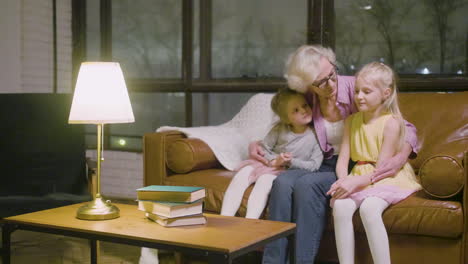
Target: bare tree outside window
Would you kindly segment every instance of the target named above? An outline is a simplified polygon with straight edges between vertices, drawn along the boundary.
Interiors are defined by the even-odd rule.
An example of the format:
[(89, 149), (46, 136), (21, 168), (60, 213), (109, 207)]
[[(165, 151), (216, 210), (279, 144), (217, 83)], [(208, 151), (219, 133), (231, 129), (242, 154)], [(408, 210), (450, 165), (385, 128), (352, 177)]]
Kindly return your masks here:
[(282, 77), (284, 69), (284, 63), (287, 55), (299, 46), (306, 43), (307, 9), (307, 2), (300, 0), (285, 1), (281, 0), (258, 0), (254, 1), (246, 0), (229, 1), (225, 0), (213, 1), (213, 70), (213, 78), (249, 78)]
[(114, 59), (121, 62), (123, 70), (129, 78), (181, 78), (181, 49), (182, 45), (181, 32), (182, 28), (181, 1), (165, 0), (141, 0), (137, 1), (125, 0), (114, 0), (112, 3), (112, 51)]
[(444, 74), (445, 70), (445, 64), (447, 53), (447, 48), (447, 44), (449, 41), (451, 34), (454, 34), (453, 29), (449, 23), (449, 20), (455, 11), (459, 10), (467, 5), (466, 1), (460, 0), (452, 0), (448, 1), (444, 0), (425, 0), (423, 2), (428, 12), (430, 22), (435, 25), (435, 29), (437, 33), (439, 42), (439, 72)]
[(468, 28), (468, 20), (466, 16), (468, 9), (466, 0), (457, 0), (451, 1), (439, 0), (363, 0), (361, 1), (335, 1), (336, 23), (336, 48), (338, 59), (343, 65), (345, 74), (353, 74), (364, 64), (371, 61), (381, 61), (391, 65), (398, 73), (413, 74), (447, 73), (454, 74), (464, 74), (466, 70), (466, 49), (467, 42), (464, 35)]

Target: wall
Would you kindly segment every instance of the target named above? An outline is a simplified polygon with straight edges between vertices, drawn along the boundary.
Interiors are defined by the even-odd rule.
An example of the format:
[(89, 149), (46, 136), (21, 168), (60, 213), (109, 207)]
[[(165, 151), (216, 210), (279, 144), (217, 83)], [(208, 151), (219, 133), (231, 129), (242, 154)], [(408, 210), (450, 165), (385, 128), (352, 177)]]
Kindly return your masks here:
[[(2, 39), (0, 43), (0, 93), (53, 93), (53, 43), (52, 0), (0, 0), (0, 35)], [(101, 192), (105, 197), (136, 198), (135, 189), (142, 187), (143, 182), (142, 155), (138, 153), (133, 153), (113, 151), (105, 151), (104, 156), (106, 160), (102, 163)], [(71, 75), (72, 65), (71, 57), (72, 45), (71, 20), (71, 0), (57, 0), (57, 56), (58, 62), (57, 89), (58, 93), (68, 93), (72, 91)], [(95, 151), (89, 149), (86, 155), (95, 159)]]
[[(53, 20), (52, 0), (0, 0), (0, 34), (2, 38), (0, 45), (0, 93), (48, 93), (53, 92)], [(72, 91), (72, 64), (71, 4), (71, 0), (59, 0), (57, 4), (57, 89), (58, 93), (68, 93)]]
[(2, 36), (0, 43), (0, 93), (12, 93), (20, 91), (20, 75), (21, 71), (20, 60), (20, 44), (21, 37), (20, 32), (21, 24), (20, 15), (20, 1), (14, 0), (0, 0), (0, 19), (0, 36)]
[[(138, 153), (115, 151), (109, 151), (105, 150), (103, 154), (104, 161), (101, 164), (101, 194), (107, 199), (112, 197), (132, 199), (136, 199), (136, 189), (143, 187), (143, 161), (142, 154)], [(86, 155), (96, 161), (96, 150), (88, 150)]]

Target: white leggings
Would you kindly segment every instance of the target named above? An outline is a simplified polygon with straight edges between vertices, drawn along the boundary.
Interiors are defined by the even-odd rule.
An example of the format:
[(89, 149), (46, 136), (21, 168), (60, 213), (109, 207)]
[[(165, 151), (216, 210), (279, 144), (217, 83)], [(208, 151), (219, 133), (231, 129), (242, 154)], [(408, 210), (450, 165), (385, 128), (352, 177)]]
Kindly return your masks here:
[[(389, 203), (382, 199), (377, 197), (367, 197), (362, 203), (359, 211), (366, 233), (373, 260), (375, 264), (387, 264), (391, 263), (390, 258), (389, 245), (387, 233), (383, 223), (382, 214), (385, 209), (389, 206)], [(338, 256), (340, 264), (350, 264), (354, 263), (354, 250), (355, 246), (353, 225), (352, 220), (353, 215), (357, 208), (356, 203), (351, 199), (339, 199), (335, 201), (333, 211), (335, 234)]]
[[(253, 166), (246, 166), (241, 169), (233, 178), (225, 193), (221, 210), (221, 215), (230, 216), (234, 216), (239, 208), (245, 191), (254, 181), (250, 181), (249, 177), (253, 170)], [(277, 176), (272, 174), (264, 174), (259, 176), (248, 200), (246, 218), (258, 219), (265, 208), (272, 185)]]
[(149, 248), (143, 247), (141, 249), (141, 254), (139, 260), (139, 264), (157, 264), (159, 263), (158, 254), (158, 250), (153, 248)]

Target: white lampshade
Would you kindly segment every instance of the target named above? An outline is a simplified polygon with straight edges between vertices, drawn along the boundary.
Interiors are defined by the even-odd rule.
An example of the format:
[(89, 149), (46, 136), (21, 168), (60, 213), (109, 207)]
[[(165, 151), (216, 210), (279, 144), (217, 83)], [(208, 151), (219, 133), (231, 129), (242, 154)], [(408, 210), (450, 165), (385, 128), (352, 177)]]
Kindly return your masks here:
[(71, 108), (69, 118), (69, 123), (82, 124), (130, 123), (134, 121), (134, 117), (122, 71), (119, 64), (115, 62), (83, 62), (79, 71)]

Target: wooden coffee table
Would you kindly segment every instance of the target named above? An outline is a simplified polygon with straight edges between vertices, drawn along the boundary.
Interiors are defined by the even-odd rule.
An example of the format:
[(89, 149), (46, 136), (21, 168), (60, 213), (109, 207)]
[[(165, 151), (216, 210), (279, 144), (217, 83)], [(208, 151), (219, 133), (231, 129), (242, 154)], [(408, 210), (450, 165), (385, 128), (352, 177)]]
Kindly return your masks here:
[(252, 251), (278, 238), (287, 237), (292, 248), (290, 256), (290, 263), (294, 263), (295, 237), (296, 228), (294, 223), (289, 223), (273, 221), (248, 219), (237, 217), (229, 217), (212, 214), (204, 214), (207, 218), (207, 224), (190, 226), (166, 228), (145, 218), (144, 212), (138, 210), (136, 205), (116, 204), (120, 210), (120, 217), (116, 219), (100, 221), (88, 221), (75, 218), (76, 211), (83, 204), (77, 204), (5, 218), (3, 222), (3, 264), (10, 264), (10, 253), (11, 233), (18, 229), (90, 239), (91, 263), (97, 263), (97, 241), (103, 241), (127, 244), (136, 246), (154, 248), (176, 251), (186, 254), (207, 256), (210, 263), (231, 263), (234, 258)]

